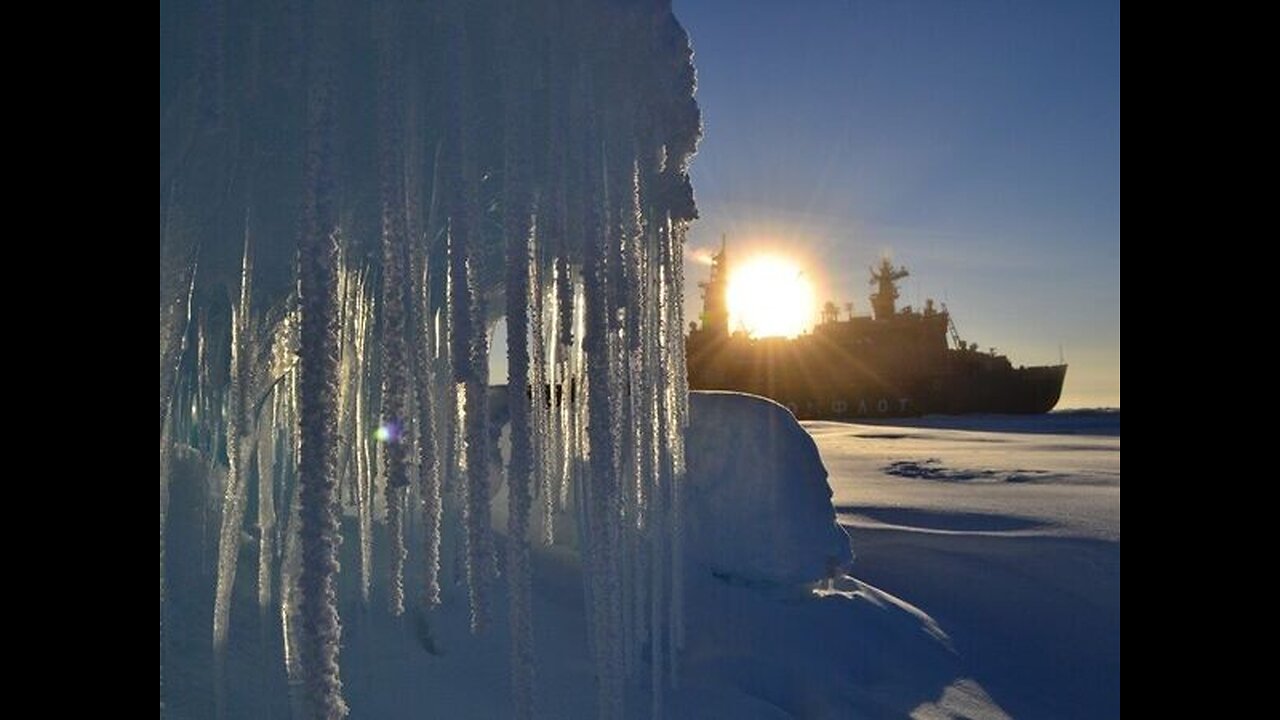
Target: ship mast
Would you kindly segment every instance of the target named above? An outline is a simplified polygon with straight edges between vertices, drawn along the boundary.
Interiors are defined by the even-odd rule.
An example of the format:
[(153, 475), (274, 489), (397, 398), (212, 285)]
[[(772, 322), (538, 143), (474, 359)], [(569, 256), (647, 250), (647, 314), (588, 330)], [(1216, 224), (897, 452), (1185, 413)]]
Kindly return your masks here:
[(871, 269), (871, 284), (878, 285), (877, 292), (873, 293), (870, 298), (876, 320), (889, 319), (896, 314), (896, 300), (899, 296), (896, 281), (908, 276), (910, 272), (904, 267), (894, 268), (888, 258), (882, 258), (880, 267)]
[(713, 253), (709, 279), (699, 285), (703, 292), (702, 330), (717, 336), (727, 337), (729, 333), (729, 314), (727, 306), (727, 269), (726, 236), (722, 235), (722, 242), (719, 252)]

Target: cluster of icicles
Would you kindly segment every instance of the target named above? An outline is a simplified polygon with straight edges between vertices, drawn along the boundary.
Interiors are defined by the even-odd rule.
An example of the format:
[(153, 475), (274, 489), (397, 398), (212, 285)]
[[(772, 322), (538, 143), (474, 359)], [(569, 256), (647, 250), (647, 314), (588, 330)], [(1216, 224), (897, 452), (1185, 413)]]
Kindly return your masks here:
[[(197, 270), (161, 309), (161, 564), (162, 646), (167, 481), (173, 446), (181, 438), (214, 459), (223, 445), (228, 470), (218, 492), (221, 509), (212, 633), (216, 693), (223, 694), (232, 598), (244, 529), (255, 524), (257, 600), (263, 622), (279, 628), (298, 714), (338, 718), (346, 713), (339, 672), (334, 538), (312, 538), (341, 526), (333, 519), (310, 522), (308, 512), (352, 516), (359, 566), (340, 569), (368, 607), (374, 585), (386, 582), (387, 611), (399, 615), (413, 601), (428, 607), (455, 599), (469, 603), (472, 631), (499, 625), (489, 612), (492, 592), (508, 593), (513, 707), (519, 718), (535, 715), (531, 548), (534, 543), (574, 544), (581, 554), (589, 649), (596, 668), (599, 716), (622, 718), (625, 685), (648, 679), (654, 717), (662, 715), (663, 688), (676, 682), (683, 635), (682, 490), (687, 409), (682, 308), (684, 230), (693, 213), (686, 168), (699, 135), (688, 40), (663, 4), (620, 10), (598, 48), (630, 36), (607, 61), (564, 43), (545, 52), (557, 80), (535, 79), (519, 53), (536, 49), (512, 27), (497, 31), (508, 43), (501, 90), (502, 167), (478, 166), (477, 105), (467, 64), (476, 41), (461, 18), (446, 13), (449, 109), (446, 130), (431, 149), (406, 128), (415, 112), (403, 62), (405, 33), (388, 29), (378, 48), (378, 132), (381, 260), (373, 267), (352, 258), (332, 195), (333, 72), (336, 23), (325, 24), (323, 6), (309, 29), (306, 200), (298, 294), (270, 308), (253, 307), (255, 233), (246, 210), (240, 292), (232, 307), (229, 344), (211, 339), (190, 299)], [(489, 325), (497, 315), (506, 316), (510, 455), (505, 465), (490, 440)], [(504, 558), (490, 530), (493, 482), (506, 482), (509, 509)], [(308, 425), (321, 424), (323, 482), (309, 481), (304, 453)], [(503, 183), (498, 209), (482, 207), (481, 185), (495, 177)], [(227, 378), (215, 381), (210, 354), (220, 347), (231, 353)], [(307, 402), (307, 367), (320, 379), (321, 402)], [(499, 255), (501, 293), (483, 284)], [(421, 587), (405, 582), (407, 563), (420, 563)], [(308, 506), (308, 487), (332, 488), (332, 511), (323, 493)], [(307, 615), (306, 604), (328, 604), (319, 615)], [(318, 330), (308, 346), (308, 309)], [(317, 264), (308, 252), (334, 258)]]

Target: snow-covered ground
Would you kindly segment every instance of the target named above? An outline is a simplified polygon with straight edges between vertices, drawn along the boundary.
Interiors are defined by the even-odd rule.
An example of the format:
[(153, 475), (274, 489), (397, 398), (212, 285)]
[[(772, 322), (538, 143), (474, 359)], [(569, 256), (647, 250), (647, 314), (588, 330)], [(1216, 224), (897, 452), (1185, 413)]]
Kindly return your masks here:
[(838, 519), (849, 531), (857, 557), (852, 575), (916, 606), (929, 615), (950, 638), (967, 671), (1005, 711), (1017, 718), (1119, 717), (1120, 680), (1120, 414), (1116, 413), (1062, 413), (1033, 417), (962, 417), (891, 421), (875, 425), (816, 422), (804, 424), (815, 439), (828, 470)]
[[(741, 395), (696, 393), (691, 402), (685, 603), (686, 643), (679, 657), (678, 687), (662, 686), (665, 718), (1038, 718), (1118, 716), (1119, 710), (1119, 414), (1112, 434), (1044, 434), (1009, 427), (1007, 421), (926, 419), (898, 425), (807, 424), (807, 433), (777, 404)], [(416, 601), (404, 618), (391, 618), (377, 585), (372, 606), (362, 609), (354, 581), (355, 543), (346, 543), (341, 593), (343, 690), (355, 717), (499, 718), (512, 716), (506, 593), (495, 594), (492, 625), (478, 636), (469, 632), (465, 592), (452, 569), (441, 608), (425, 612)], [(209, 623), (212, 607), (210, 528), (218, 527), (202, 492), (203, 461), (184, 451), (174, 477), (162, 659), (166, 717), (211, 717), (213, 702)], [(581, 564), (575, 547), (537, 547), (532, 556), (537, 718), (595, 718), (595, 670), (587, 645)], [(251, 579), (240, 578), (232, 607), (227, 717), (290, 717), (277, 618), (259, 615)], [(650, 717), (652, 697), (645, 653), (639, 667), (628, 668), (626, 717)], [(815, 593), (807, 582), (848, 561), (837, 521), (851, 534), (856, 558), (849, 572)], [(241, 568), (251, 567), (254, 541), (246, 534)], [(416, 563), (410, 562), (409, 588), (422, 586)]]

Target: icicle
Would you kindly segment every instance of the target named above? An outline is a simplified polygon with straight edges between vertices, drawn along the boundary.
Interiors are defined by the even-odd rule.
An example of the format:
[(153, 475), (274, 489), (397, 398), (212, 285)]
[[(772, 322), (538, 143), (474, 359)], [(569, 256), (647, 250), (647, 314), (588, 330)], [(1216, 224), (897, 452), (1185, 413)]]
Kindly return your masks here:
[(673, 377), (668, 381), (675, 387), (671, 393), (671, 401), (674, 408), (674, 427), (669, 437), (672, 459), (672, 548), (673, 606), (675, 637), (672, 665), (672, 681), (674, 686), (678, 679), (675, 655), (684, 645), (684, 592), (683, 545), (684, 527), (683, 508), (684, 480), (686, 471), (685, 448), (685, 436), (688, 424), (688, 394), (685, 351), (683, 336), (683, 307), (681, 301), (683, 286), (683, 254), (685, 226), (682, 222), (675, 227), (670, 254), (673, 278), (672, 289), (672, 337), (669, 342), (669, 371)]
[(232, 594), (241, 544), (241, 536), (247, 501), (248, 476), (252, 461), (254, 422), (252, 415), (252, 398), (247, 396), (252, 386), (251, 378), (256, 348), (252, 338), (250, 299), (252, 295), (251, 283), (253, 272), (249, 219), (246, 213), (242, 271), (239, 301), (232, 307), (231, 322), (230, 361), (226, 416), (226, 441), (228, 468), (219, 537), (217, 572), (213, 620), (213, 638), (216, 711), (220, 717), (225, 713), (225, 668)]
[(279, 400), (278, 394), (273, 389), (270, 404), (270, 422), (259, 428), (257, 436), (259, 562), (257, 574), (260, 627), (265, 628), (272, 597), (272, 572), (274, 563), (276, 522), (274, 500), (276, 459), (275, 455)]
[(587, 533), (592, 560), (589, 569), (599, 692), (599, 713), (601, 717), (616, 718), (622, 715), (622, 679), (620, 631), (620, 555), (618, 551), (619, 509), (618, 486), (618, 459), (620, 431), (615, 424), (618, 420), (616, 345), (612, 330), (616, 321), (610, 298), (611, 263), (617, 262), (607, 220), (609, 216), (607, 188), (604, 179), (597, 176), (596, 184), (604, 192), (591, 227), (598, 237), (587, 240), (585, 251), (584, 293), (585, 299), (585, 337), (587, 428), (590, 471), (587, 510)]
[(479, 380), (482, 370), (479, 361), (483, 356), (483, 330), (475, 327), (475, 318), (482, 316), (473, 271), (467, 258), (456, 246), (451, 261), (455, 264), (453, 310), (453, 369), (457, 391), (457, 419), (454, 432), (457, 451), (456, 476), (461, 483), (464, 562), (464, 572), (468, 591), (471, 629), (475, 632), (483, 628), (488, 622), (487, 588), (490, 575), (489, 508), (487, 438), (484, 421), (486, 384)]
[(467, 471), (458, 475), (462, 485), (465, 567), (473, 632), (488, 624), (488, 585), (492, 572), (492, 550), (489, 525), (488, 446), (486, 430), (487, 374), (488, 357), (483, 292), (476, 286), (482, 234), (480, 224), (479, 192), (480, 170), (475, 151), (476, 111), (471, 80), (469, 39), (463, 4), (450, 2), (446, 8), (449, 119), (446, 130), (449, 171), (445, 173), (451, 193), (448, 204), (450, 217), (449, 243), (451, 361), (454, 382), (465, 384), (465, 425), (456, 425), (454, 433), (466, 436), (454, 444), (466, 448)]
[[(299, 653), (302, 640), (298, 603), (298, 578), (301, 562), (301, 555), (299, 535), (300, 513), (300, 487), (293, 472), (292, 491), (287, 494), (288, 504), (280, 573), (280, 613), (283, 656), (293, 717), (304, 717), (306, 679)], [(295, 455), (297, 444), (295, 435), (290, 445)], [(296, 420), (296, 412), (291, 411), (289, 416)]]
[(529, 523), (532, 495), (533, 457), (533, 430), (530, 407), (530, 394), (539, 399), (542, 388), (530, 384), (528, 306), (530, 251), (530, 232), (517, 221), (508, 239), (507, 324), (508, 338), (508, 403), (511, 421), (511, 451), (507, 477), (509, 503), (507, 572), (509, 585), (510, 627), (512, 639), (513, 706), (516, 717), (530, 717), (532, 712), (533, 657), (531, 621)]
[(531, 329), (530, 315), (539, 313), (530, 295), (536, 296), (537, 229), (534, 217), (534, 195), (531, 163), (533, 135), (529, 120), (533, 93), (531, 64), (525, 61), (532, 49), (526, 30), (533, 19), (528, 5), (516, 5), (500, 25), (504, 116), (503, 160), (504, 188), (503, 229), (506, 247), (506, 300), (508, 371), (508, 405), (510, 420), (510, 458), (506, 474), (509, 502), (507, 567), (510, 619), (513, 717), (523, 719), (534, 717), (534, 655), (532, 622), (530, 521), (536, 475), (537, 421), (542, 392), (536, 359), (531, 365), (530, 354), (538, 352), (540, 324), (536, 319)]
[[(554, 369), (557, 449), (555, 467), (555, 492), (557, 509), (562, 512), (568, 509), (578, 448), (575, 409), (581, 406), (581, 394), (575, 390), (581, 374), (574, 369), (581, 350), (581, 333), (576, 331), (579, 304), (575, 305), (577, 291), (566, 258), (560, 256), (556, 258), (555, 315), (555, 331), (552, 335), (552, 342), (557, 351)], [(578, 524), (579, 532), (585, 531), (585, 525)]]
[(473, 327), (467, 400), (467, 421), (465, 425), (469, 450), (466, 480), (466, 512), (468, 545), (468, 566), (471, 570), (472, 612), (472, 630), (479, 631), (488, 625), (490, 617), (488, 594), (494, 571), (489, 479), (491, 463), (488, 423), (488, 350), (487, 335), (482, 323), (485, 316), (485, 305), (475, 283), (474, 271), (469, 271), (468, 278)]
[(404, 613), (404, 565), (407, 555), (404, 537), (404, 514), (408, 483), (409, 417), (406, 406), (408, 395), (408, 355), (405, 340), (408, 253), (401, 130), (402, 120), (399, 103), (398, 58), (395, 4), (382, 5), (378, 95), (380, 172), (382, 204), (382, 381), (381, 423), (378, 431), (385, 463), (387, 519), (391, 553), (390, 564), (389, 606), (392, 614), (398, 616)]
[(360, 592), (363, 605), (368, 608), (373, 570), (373, 512), (374, 496), (369, 445), (371, 433), (367, 428), (368, 344), (372, 330), (372, 309), (365, 290), (365, 274), (348, 270), (348, 318), (345, 324), (350, 334), (350, 350), (345, 356), (348, 366), (344, 372), (344, 388), (350, 399), (343, 406), (349, 408), (350, 416), (344, 424), (348, 429), (350, 471), (356, 491), (360, 568)]
[(181, 424), (182, 418), (176, 416), (174, 398), (178, 381), (179, 366), (187, 348), (187, 338), (191, 330), (192, 306), (196, 275), (195, 254), (188, 248), (182, 248), (191, 258), (183, 258), (180, 272), (166, 272), (166, 262), (176, 243), (171, 234), (171, 217), (174, 213), (172, 185), (164, 223), (161, 229), (161, 281), (177, 277), (177, 282), (161, 290), (159, 331), (160, 335), (159, 361), (160, 369), (159, 411), (160, 417), (159, 451), (160, 515), (159, 520), (160, 542), (160, 635), (161, 669), (160, 683), (162, 712), (164, 684), (163, 668), (165, 633), (165, 543), (170, 490), (169, 486), (173, 446), (175, 439), (175, 425)]
[(338, 412), (336, 397), (338, 337), (336, 331), (337, 240), (338, 216), (335, 200), (336, 171), (334, 166), (335, 104), (334, 100), (338, 13), (335, 0), (323, 0), (314, 9), (309, 36), (304, 220), (299, 246), (300, 359), (299, 403), (300, 569), (298, 578), (299, 612), (302, 627), (301, 652), (303, 674), (306, 679), (308, 716), (332, 720), (346, 716), (348, 710), (342, 695), (339, 661), (341, 630), (337, 602), (338, 546), (341, 541), (337, 513), (336, 461)]
[[(528, 296), (530, 324), (529, 330), (531, 363), (530, 380), (535, 494), (541, 501), (539, 505), (539, 538), (543, 544), (551, 545), (555, 538), (556, 493), (551, 458), (551, 416), (554, 400), (554, 391), (547, 373), (548, 367), (544, 300), (545, 294), (539, 249), (535, 246), (529, 265), (529, 291)], [(537, 237), (537, 221), (535, 217), (535, 242)]]
[[(186, 349), (186, 340), (192, 321), (192, 300), (195, 288), (196, 273), (195, 252), (188, 248), (171, 248), (181, 241), (172, 236), (170, 216), (175, 212), (171, 206), (166, 214), (165, 225), (162, 235), (161, 278), (165, 281), (160, 304), (160, 399), (160, 432), (164, 432), (165, 421), (173, 406), (172, 402), (180, 362)], [(175, 252), (189, 257), (170, 258)]]
[(417, 456), (417, 490), (422, 528), (423, 606), (429, 608), (441, 603), (440, 589), (441, 477), (439, 436), (441, 427), (447, 424), (437, 413), (438, 397), (435, 381), (435, 337), (429, 277), (430, 239), (435, 231), (439, 174), (440, 147), (438, 143), (433, 161), (432, 195), (424, 217), (422, 171), (426, 159), (422, 137), (413, 130), (422, 126), (422, 78), (418, 76), (420, 68), (412, 62), (413, 50), (407, 46), (404, 51), (409, 62), (402, 63), (408, 76), (402, 85), (406, 95), (402, 170), (403, 204), (407, 230), (408, 282), (407, 319), (411, 324), (407, 337), (412, 345), (408, 359), (412, 364), (412, 387), (407, 399), (413, 405), (414, 439)]
[(389, 548), (390, 576), (388, 583), (388, 605), (390, 613), (395, 617), (404, 614), (404, 565), (407, 558), (407, 547), (405, 541), (405, 524), (406, 488), (392, 486), (389, 482), (385, 488), (386, 496), (386, 523)]
[(436, 362), (436, 337), (434, 317), (431, 307), (427, 253), (424, 249), (417, 254), (419, 261), (415, 273), (417, 284), (413, 292), (417, 302), (419, 341), (416, 346), (416, 387), (418, 395), (419, 441), (419, 494), (422, 501), (424, 585), (424, 601), (429, 608), (441, 603), (440, 571), (442, 504), (441, 440), (449, 419), (438, 412), (440, 403), (434, 366)]
[[(565, 405), (568, 440), (566, 459), (566, 477), (564, 493), (572, 492), (585, 500), (589, 495), (589, 483), (583, 482), (587, 469), (588, 444), (586, 432), (587, 425), (589, 384), (585, 368), (585, 289), (580, 277), (574, 279), (572, 298), (570, 304), (572, 321), (569, 325), (570, 344), (566, 348), (567, 352)], [(580, 520), (577, 530), (580, 537), (589, 531), (585, 521)]]
[(455, 432), (453, 434), (453, 466), (454, 476), (461, 482), (458, 490), (464, 515), (463, 520), (464, 540), (461, 559), (463, 564), (464, 578), (467, 583), (473, 624), (475, 613), (473, 598), (474, 592), (471, 588), (473, 571), (469, 549), (465, 536), (470, 532), (469, 519), (466, 515), (468, 499), (468, 490), (466, 482), (470, 472), (469, 461), (470, 448), (468, 447), (469, 435), (464, 431), (468, 417), (468, 403), (469, 385), (465, 383), (454, 383), (454, 399), (453, 403)]

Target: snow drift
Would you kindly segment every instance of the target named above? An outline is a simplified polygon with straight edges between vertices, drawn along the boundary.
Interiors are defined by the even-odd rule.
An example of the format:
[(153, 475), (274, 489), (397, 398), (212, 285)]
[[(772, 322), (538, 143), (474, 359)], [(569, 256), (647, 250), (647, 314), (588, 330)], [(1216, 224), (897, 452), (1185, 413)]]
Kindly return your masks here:
[(784, 585), (811, 583), (836, 575), (853, 561), (848, 538), (836, 521), (826, 472), (814, 441), (785, 407), (759, 396), (725, 392), (691, 392), (688, 438), (688, 559), (722, 575), (749, 582)]

